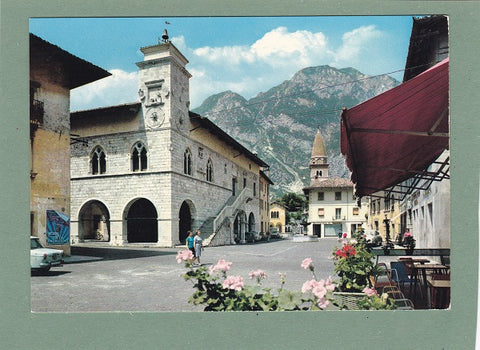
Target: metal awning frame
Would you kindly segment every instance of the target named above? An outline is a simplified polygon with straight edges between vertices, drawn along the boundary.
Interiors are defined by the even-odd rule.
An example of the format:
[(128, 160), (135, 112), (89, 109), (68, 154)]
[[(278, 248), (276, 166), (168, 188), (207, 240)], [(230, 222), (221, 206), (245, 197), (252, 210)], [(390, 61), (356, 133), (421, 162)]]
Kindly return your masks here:
[[(428, 190), (434, 181), (441, 181), (445, 179), (450, 179), (449, 168), (449, 156), (442, 162), (435, 161), (431, 164), (439, 164), (440, 166), (437, 171), (429, 171), (417, 172), (414, 176), (410, 178), (410, 182), (407, 186), (405, 183), (408, 179), (388, 188), (379, 188), (365, 187), (374, 190), (377, 191), (367, 196), (378, 198), (390, 198), (392, 194), (400, 194), (402, 198), (394, 198), (397, 200), (404, 200), (406, 196), (412, 194), (414, 190)], [(383, 195), (378, 193), (383, 192)], [(421, 180), (427, 180), (424, 182)]]

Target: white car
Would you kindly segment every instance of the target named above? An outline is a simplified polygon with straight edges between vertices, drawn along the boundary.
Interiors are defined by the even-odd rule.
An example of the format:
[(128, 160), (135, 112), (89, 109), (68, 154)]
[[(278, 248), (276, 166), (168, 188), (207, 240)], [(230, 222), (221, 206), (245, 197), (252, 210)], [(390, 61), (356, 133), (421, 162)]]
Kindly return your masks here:
[(382, 239), (378, 232), (374, 230), (367, 230), (364, 232), (366, 241), (372, 246), (377, 247), (377, 246), (381, 246), (382, 242)]
[(53, 266), (62, 266), (64, 257), (64, 251), (56, 249), (44, 248), (41, 244), (38, 238), (31, 236), (30, 239), (31, 246), (30, 255), (31, 270), (36, 271), (42, 271), (47, 272)]

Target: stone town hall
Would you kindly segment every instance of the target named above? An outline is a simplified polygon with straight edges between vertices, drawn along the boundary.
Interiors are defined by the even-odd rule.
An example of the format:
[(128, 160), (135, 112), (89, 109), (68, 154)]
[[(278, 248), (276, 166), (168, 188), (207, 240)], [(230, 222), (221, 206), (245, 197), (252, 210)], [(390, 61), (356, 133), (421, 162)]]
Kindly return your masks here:
[(265, 171), (268, 165), (209, 120), (189, 110), (189, 73), (185, 67), (188, 61), (170, 41), (166, 31), (157, 45), (140, 48), (145, 60), (137, 63), (139, 70), (139, 102), (71, 113), (71, 132), (81, 141), (73, 144), (71, 150), (71, 244), (89, 240), (103, 241), (113, 245), (139, 243), (170, 247), (185, 241), (187, 230), (200, 229), (207, 244), (215, 245), (230, 244), (244, 240), (246, 231), (267, 231), (268, 224), (268, 203), (269, 179)]

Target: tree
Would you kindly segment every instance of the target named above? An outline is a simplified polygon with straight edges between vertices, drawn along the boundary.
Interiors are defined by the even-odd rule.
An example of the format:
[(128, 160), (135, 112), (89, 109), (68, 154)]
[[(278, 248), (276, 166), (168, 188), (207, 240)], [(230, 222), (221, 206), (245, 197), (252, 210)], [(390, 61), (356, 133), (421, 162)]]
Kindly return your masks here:
[(283, 195), (278, 202), (282, 204), (286, 209), (289, 212), (294, 212), (303, 211), (307, 204), (307, 202), (304, 196), (296, 194), (296, 193), (291, 192)]
[(283, 195), (278, 201), (281, 204), (286, 208), (287, 219), (287, 223), (290, 223), (292, 219), (295, 220), (301, 220), (303, 209), (307, 206), (307, 202), (305, 197), (292, 192)]

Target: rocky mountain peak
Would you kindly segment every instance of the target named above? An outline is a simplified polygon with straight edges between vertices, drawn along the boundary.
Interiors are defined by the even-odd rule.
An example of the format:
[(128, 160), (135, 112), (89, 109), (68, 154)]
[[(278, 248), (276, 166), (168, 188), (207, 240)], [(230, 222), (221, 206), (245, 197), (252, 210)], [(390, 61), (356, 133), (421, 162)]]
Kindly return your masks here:
[(342, 107), (352, 107), (398, 85), (398, 81), (387, 75), (370, 77), (351, 67), (339, 69), (325, 65), (301, 69), (292, 78), (248, 100), (233, 91), (226, 91), (209, 97), (194, 112), (207, 116), (225, 131), (229, 133), (247, 148), (258, 152), (259, 157), (269, 164), (271, 177), (275, 184), (271, 190), (275, 197), (287, 192), (301, 193), (303, 188), (309, 184), (309, 165), (312, 147), (316, 132), (320, 128), (323, 137), (328, 158), (330, 175), (349, 178), (349, 173), (339, 149), (339, 122)]

